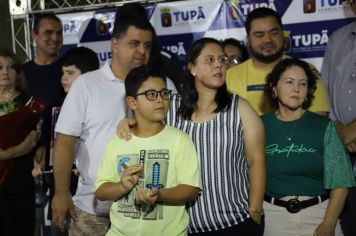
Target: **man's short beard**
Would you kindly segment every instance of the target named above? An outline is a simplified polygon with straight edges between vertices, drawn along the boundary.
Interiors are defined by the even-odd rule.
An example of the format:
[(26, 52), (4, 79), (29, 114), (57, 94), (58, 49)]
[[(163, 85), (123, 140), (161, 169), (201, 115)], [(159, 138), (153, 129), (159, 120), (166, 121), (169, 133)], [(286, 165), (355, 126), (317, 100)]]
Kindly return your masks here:
[(266, 64), (274, 62), (281, 58), (283, 54), (283, 47), (274, 54), (268, 55), (266, 56), (257, 52), (251, 48), (250, 47), (250, 51), (253, 57), (254, 57), (259, 61)]

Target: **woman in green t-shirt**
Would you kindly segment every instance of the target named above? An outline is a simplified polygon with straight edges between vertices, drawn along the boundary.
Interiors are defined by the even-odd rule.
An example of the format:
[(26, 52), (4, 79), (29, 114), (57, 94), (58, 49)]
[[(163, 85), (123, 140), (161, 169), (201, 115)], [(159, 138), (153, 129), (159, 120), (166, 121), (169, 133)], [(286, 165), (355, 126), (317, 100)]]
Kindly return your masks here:
[(347, 188), (355, 184), (352, 175), (349, 158), (332, 122), (327, 117), (313, 113), (307, 110), (310, 106), (314, 97), (313, 94), (316, 88), (317, 72), (312, 70), (306, 62), (297, 59), (290, 58), (280, 61), (266, 79), (265, 95), (270, 105), (274, 111), (262, 116), (266, 135), (266, 166), (267, 170), (266, 189), (264, 208), (266, 218), (265, 231), (264, 235), (268, 236), (305, 235), (342, 235), (338, 218), (343, 207), (348, 192)]

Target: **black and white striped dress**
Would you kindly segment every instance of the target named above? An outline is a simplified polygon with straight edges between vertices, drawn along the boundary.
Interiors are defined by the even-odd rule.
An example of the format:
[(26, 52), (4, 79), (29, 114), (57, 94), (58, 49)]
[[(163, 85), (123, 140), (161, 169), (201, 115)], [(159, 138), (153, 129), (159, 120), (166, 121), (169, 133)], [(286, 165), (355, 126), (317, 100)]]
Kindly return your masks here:
[(200, 195), (196, 201), (190, 203), (188, 209), (190, 217), (189, 233), (195, 233), (200, 232), (213, 231), (233, 226), (249, 218), (248, 209), (248, 193), (249, 189), (248, 172), (248, 168), (245, 155), (242, 132), (242, 125), (238, 109), (238, 96), (233, 95), (231, 108), (226, 112), (221, 112), (213, 119), (204, 123), (195, 123), (178, 117), (177, 112), (180, 105), (180, 96), (172, 96), (170, 111), (167, 116), (167, 123), (187, 133), (192, 139), (197, 149), (201, 169), (202, 183), (203, 189)]

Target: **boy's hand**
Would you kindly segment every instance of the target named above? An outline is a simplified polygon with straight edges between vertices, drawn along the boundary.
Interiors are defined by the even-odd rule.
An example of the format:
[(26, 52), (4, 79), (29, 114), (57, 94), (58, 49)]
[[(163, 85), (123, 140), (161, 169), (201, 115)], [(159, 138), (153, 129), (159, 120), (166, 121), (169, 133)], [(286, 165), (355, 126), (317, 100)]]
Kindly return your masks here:
[(143, 169), (143, 165), (137, 164), (139, 165), (135, 165), (128, 167), (124, 168), (124, 170), (121, 177), (121, 181), (120, 181), (122, 186), (127, 193), (131, 191), (137, 184), (139, 180), (139, 176)]
[(116, 132), (118, 137), (127, 141), (131, 139), (131, 132), (130, 128), (131, 128), (136, 125), (136, 120), (133, 118), (123, 118), (125, 119), (121, 120), (117, 126), (117, 130)]
[(148, 190), (144, 190), (141, 186), (137, 186), (136, 189), (136, 203), (138, 204), (142, 204), (151, 205), (149, 206), (155, 205), (159, 195), (159, 190), (157, 189)]

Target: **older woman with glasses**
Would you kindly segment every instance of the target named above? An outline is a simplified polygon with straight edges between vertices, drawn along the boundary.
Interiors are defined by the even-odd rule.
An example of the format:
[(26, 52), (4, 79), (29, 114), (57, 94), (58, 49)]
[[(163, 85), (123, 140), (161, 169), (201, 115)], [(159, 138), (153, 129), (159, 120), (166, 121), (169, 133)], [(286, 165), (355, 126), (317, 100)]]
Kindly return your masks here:
[[(203, 38), (194, 42), (188, 56), (182, 96), (176, 95), (172, 96), (170, 109), (166, 120), (168, 124), (184, 131), (191, 137), (197, 149), (201, 172), (203, 189), (197, 200), (189, 203), (188, 211), (190, 218), (189, 235), (262, 235), (264, 225), (261, 221), (262, 206), (265, 182), (264, 143), (264, 134), (261, 120), (256, 113), (245, 100), (228, 92), (226, 87), (225, 78), (228, 60), (219, 41), (211, 38)], [(127, 120), (119, 125), (119, 135), (129, 138)]]

